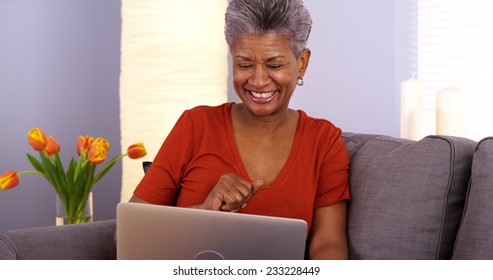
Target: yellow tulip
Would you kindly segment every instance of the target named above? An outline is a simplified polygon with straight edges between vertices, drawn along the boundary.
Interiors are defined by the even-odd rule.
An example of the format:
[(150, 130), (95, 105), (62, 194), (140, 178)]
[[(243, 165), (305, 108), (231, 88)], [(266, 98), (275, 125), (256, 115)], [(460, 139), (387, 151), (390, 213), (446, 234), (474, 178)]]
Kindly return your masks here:
[(42, 129), (38, 128), (32, 128), (28, 133), (28, 141), (31, 146), (32, 146), (34, 150), (38, 151), (42, 151), (45, 149), (47, 142), (47, 138)]
[(4, 190), (7, 190), (16, 186), (19, 182), (19, 178), (18, 174), (14, 171), (8, 171), (6, 172), (0, 176), (0, 188)]
[(147, 155), (147, 153), (144, 145), (142, 144), (144, 143), (137, 143), (128, 147), (127, 151), (128, 155), (131, 159), (136, 159), (141, 158)]
[(92, 146), (100, 146), (106, 150), (106, 152), (108, 152), (110, 148), (110, 143), (105, 139), (101, 137), (97, 137), (92, 143), (91, 146), (92, 149)]
[(91, 163), (96, 165), (101, 163), (106, 159), (107, 151), (108, 151), (104, 146), (100, 145), (92, 145), (90, 149), (89, 148), (88, 156), (87, 154), (88, 159)]

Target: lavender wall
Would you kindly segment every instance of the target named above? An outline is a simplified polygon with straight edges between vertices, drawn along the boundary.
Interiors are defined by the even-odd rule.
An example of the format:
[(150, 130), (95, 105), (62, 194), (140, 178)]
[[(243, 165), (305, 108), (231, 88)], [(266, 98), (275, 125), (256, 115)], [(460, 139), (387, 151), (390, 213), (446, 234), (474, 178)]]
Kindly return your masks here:
[[(312, 15), (313, 24), (308, 46), (312, 51), (310, 63), (305, 79), (305, 86), (297, 88), (289, 107), (296, 109), (301, 109), (313, 116), (328, 119), (345, 131), (399, 136), (399, 85), (401, 81), (410, 78), (412, 71), (409, 66), (410, 60), (414, 59), (409, 39), (410, 17), (414, 0), (327, 0), (303, 0)], [(228, 96), (231, 101), (239, 101), (231, 87), (230, 86)]]
[(411, 76), (410, 60), (414, 59), (409, 39), (410, 17), (414, 0), (358, 0), (332, 1), (304, 0), (305, 4), (310, 11), (314, 22), (308, 46), (312, 51), (311, 62), (307, 73), (305, 86), (299, 88), (291, 101), (292, 108), (301, 108), (311, 115), (328, 119), (345, 131), (390, 135), (399, 137), (399, 83)]
[[(40, 127), (57, 139), (61, 145), (61, 158), (65, 162), (76, 153), (75, 144), (77, 136), (86, 134), (105, 137), (112, 145), (110, 151), (111, 157), (120, 151), (119, 102), (120, 38), (121, 27), (120, 0), (0, 0), (0, 173), (12, 169), (18, 171), (32, 169), (27, 160), (25, 153), (35, 154), (27, 142), (27, 131), (34, 127)], [(13, 229), (53, 225), (55, 221), (55, 193), (51, 186), (40, 177), (35, 175), (22, 176), (20, 185), (13, 189), (0, 192), (0, 229)], [(94, 188), (94, 204), (95, 220), (114, 218), (121, 184), (121, 164), (119, 163)]]
[(394, 54), (395, 50), (394, 41), (394, 3), (399, 1), (389, 0), (377, 0), (367, 1), (363, 0), (329, 1), (306, 0), (305, 2), (312, 15), (314, 21), (309, 46), (312, 51), (310, 66), (306, 76), (305, 86), (300, 87), (293, 99), (292, 105), (303, 109), (312, 115), (328, 119), (346, 131), (384, 134), (393, 135), (398, 129), (397, 108), (395, 107), (396, 99), (394, 92)]

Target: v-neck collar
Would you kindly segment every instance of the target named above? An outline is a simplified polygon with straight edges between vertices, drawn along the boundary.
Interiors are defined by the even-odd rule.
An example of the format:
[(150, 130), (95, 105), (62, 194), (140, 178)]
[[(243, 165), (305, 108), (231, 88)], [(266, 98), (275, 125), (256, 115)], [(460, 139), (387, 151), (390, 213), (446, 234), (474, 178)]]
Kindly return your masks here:
[[(306, 115), (303, 111), (299, 110), (299, 117), (293, 144), (288, 158), (280, 172), (273, 182), (269, 185), (261, 188), (261, 190), (273, 189), (279, 185), (285, 178), (288, 174), (294, 163), (301, 143), (302, 133), (304, 126)], [(224, 117), (226, 126), (227, 136), (231, 152), (238, 169), (241, 174), (239, 174), (242, 178), (246, 178), (251, 181), (249, 177), (248, 173), (240, 156), (236, 141), (234, 134), (231, 116), (230, 111), (232, 107), (235, 103), (231, 102), (224, 105)]]

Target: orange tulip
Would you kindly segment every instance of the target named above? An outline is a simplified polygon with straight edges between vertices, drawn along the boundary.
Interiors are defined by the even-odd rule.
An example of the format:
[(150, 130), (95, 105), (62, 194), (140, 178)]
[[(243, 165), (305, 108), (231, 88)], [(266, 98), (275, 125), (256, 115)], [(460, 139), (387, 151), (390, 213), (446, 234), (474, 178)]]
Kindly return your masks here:
[(38, 128), (32, 128), (28, 133), (28, 141), (31, 146), (32, 146), (34, 150), (38, 151), (42, 151), (45, 149), (47, 141), (48, 141), (47, 138), (42, 129)]
[(106, 152), (108, 152), (110, 148), (110, 143), (105, 139), (101, 137), (97, 137), (93, 142), (92, 141), (91, 148), (94, 146), (100, 146), (106, 150)]
[(106, 158), (106, 156), (108, 151), (104, 146), (100, 145), (92, 145), (88, 153), (88, 159), (91, 163), (96, 165), (102, 163)]
[(8, 171), (6, 172), (0, 176), (0, 188), (4, 190), (7, 190), (16, 186), (19, 182), (19, 178), (18, 174), (14, 171)]
[(94, 140), (94, 138), (89, 136), (89, 135), (84, 136), (79, 136), (77, 140), (77, 151), (79, 156), (82, 154), (86, 153), (92, 144)]
[(147, 153), (143, 143), (137, 143), (128, 147), (127, 151), (128, 155), (131, 159), (136, 159), (141, 158), (147, 155)]
[(47, 155), (51, 157), (52, 156), (56, 153), (59, 153), (60, 151), (60, 146), (58, 142), (51, 136), (49, 136), (48, 139), (46, 147), (44, 151)]

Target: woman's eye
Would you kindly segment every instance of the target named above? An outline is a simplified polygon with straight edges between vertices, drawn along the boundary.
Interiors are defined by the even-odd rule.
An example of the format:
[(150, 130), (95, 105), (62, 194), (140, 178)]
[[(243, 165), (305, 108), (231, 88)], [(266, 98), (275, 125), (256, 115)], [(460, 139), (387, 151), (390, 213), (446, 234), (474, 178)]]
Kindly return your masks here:
[(250, 64), (238, 64), (238, 67), (241, 68), (246, 69), (252, 67), (252, 65)]
[(283, 65), (274, 64), (272, 65), (266, 65), (270, 68), (273, 69), (277, 69), (282, 67)]

